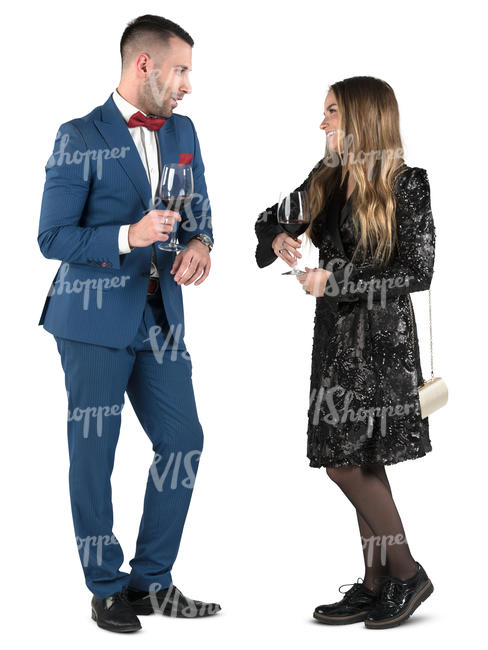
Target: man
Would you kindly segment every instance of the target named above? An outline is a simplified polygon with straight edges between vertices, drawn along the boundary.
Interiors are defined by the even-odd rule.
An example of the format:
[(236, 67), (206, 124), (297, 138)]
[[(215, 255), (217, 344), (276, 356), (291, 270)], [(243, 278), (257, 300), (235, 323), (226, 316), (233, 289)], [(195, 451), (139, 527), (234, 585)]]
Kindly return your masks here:
[[(65, 375), (68, 403), (69, 482), (74, 528), (87, 586), (92, 593), (92, 618), (104, 629), (121, 632), (135, 631), (141, 627), (137, 614), (148, 614), (158, 610), (167, 615), (197, 617), (215, 614), (221, 606), (185, 598), (172, 582), (171, 569), (176, 557), (204, 439), (193, 395), (191, 358), (184, 343), (184, 319), (181, 285), (201, 284), (209, 274), (213, 237), (203, 163), (195, 127), (189, 117), (172, 113), (178, 101), (191, 91), (190, 78), (193, 39), (180, 26), (159, 16), (145, 15), (130, 22), (121, 38), (122, 73), (118, 87), (103, 104), (85, 116), (60, 125), (53, 153), (47, 164), (38, 240), (43, 256), (61, 260), (39, 322), (55, 337)], [(140, 528), (130, 574), (120, 571), (124, 556), (112, 529), (113, 517), (110, 480), (126, 391), (140, 422), (151, 441), (155, 454), (149, 473)], [(195, 193), (181, 215), (158, 204), (157, 188), (163, 164), (192, 165)], [(174, 226), (185, 249), (178, 253), (159, 250), (158, 243), (167, 241)]]

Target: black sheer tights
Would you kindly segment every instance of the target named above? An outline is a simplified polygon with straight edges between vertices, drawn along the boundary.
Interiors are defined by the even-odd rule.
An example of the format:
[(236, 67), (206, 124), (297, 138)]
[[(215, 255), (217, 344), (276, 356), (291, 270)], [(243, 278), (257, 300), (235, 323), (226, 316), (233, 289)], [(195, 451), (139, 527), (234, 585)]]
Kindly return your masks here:
[(340, 488), (356, 509), (362, 543), (365, 566), (364, 586), (376, 591), (380, 588), (382, 579), (387, 576), (405, 579), (412, 577), (417, 572), (417, 566), (410, 552), (398, 510), (395, 505), (384, 465), (374, 465), (347, 467), (330, 467), (326, 469), (328, 475)]

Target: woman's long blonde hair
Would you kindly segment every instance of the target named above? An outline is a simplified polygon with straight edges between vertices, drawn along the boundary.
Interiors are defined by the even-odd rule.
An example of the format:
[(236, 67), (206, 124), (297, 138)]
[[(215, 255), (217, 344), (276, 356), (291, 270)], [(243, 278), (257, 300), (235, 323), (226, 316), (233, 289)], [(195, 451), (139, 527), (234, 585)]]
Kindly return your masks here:
[(331, 85), (330, 89), (335, 95), (339, 117), (339, 125), (337, 131), (337, 152), (330, 150), (328, 146), (321, 166), (311, 179), (308, 190), (312, 222), (304, 233), (309, 237), (315, 219), (323, 209), (327, 200), (337, 185), (344, 182), (347, 171), (355, 180), (356, 184), (351, 200), (352, 213), (358, 239), (358, 243), (353, 255), (353, 259), (361, 252), (363, 259), (370, 252), (374, 266), (388, 263), (396, 243), (395, 196), (393, 189), (398, 174), (404, 166), (402, 141), (400, 133), (398, 104), (393, 90), (385, 81), (372, 77), (362, 76), (348, 78)]

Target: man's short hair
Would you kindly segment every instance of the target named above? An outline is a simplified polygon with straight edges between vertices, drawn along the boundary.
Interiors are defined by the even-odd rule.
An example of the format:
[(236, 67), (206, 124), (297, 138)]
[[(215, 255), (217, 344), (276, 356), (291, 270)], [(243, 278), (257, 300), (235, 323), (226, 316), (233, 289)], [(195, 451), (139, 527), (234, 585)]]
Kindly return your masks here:
[(152, 40), (155, 39), (163, 45), (169, 45), (169, 40), (173, 37), (178, 37), (193, 47), (194, 41), (190, 35), (182, 28), (177, 24), (161, 16), (151, 15), (147, 14), (139, 17), (130, 22), (125, 29), (121, 38), (120, 47), (122, 66), (126, 64), (130, 55), (132, 47), (136, 42), (142, 40), (146, 37)]

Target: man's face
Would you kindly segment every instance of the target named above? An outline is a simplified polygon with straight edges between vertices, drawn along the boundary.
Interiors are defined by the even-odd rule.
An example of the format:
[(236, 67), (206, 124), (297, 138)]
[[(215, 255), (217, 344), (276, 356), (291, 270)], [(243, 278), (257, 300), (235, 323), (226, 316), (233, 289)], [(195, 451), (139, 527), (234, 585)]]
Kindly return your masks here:
[(178, 37), (171, 37), (168, 47), (158, 49), (155, 56), (148, 61), (148, 76), (142, 87), (142, 103), (145, 113), (170, 118), (179, 100), (192, 90), (189, 79), (192, 63), (192, 47)]

